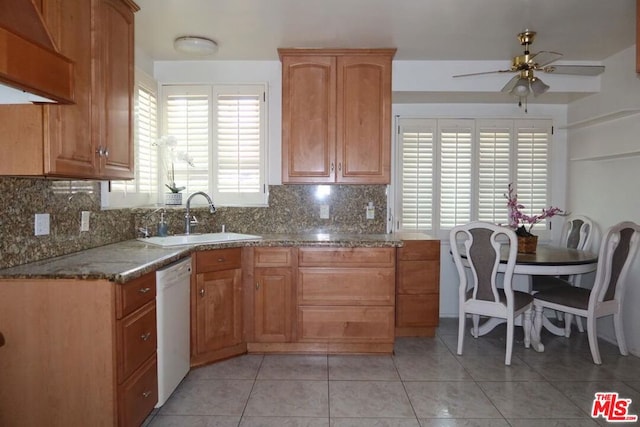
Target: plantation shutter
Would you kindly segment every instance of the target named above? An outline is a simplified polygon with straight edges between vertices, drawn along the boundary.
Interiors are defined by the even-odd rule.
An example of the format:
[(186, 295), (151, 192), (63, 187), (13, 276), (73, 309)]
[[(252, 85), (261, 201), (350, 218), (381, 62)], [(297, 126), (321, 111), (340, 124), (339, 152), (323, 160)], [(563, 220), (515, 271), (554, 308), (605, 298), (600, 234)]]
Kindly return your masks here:
[(164, 155), (167, 173), (173, 168), (176, 186), (186, 186), (185, 194), (189, 194), (199, 191), (209, 192), (209, 139), (210, 127), (209, 122), (211, 98), (211, 90), (205, 87), (168, 86), (164, 88), (166, 93), (165, 116), (165, 135), (175, 136), (177, 143), (175, 152), (187, 153), (192, 160), (193, 166), (189, 165), (186, 161), (175, 158), (171, 159), (171, 155)]
[(400, 214), (401, 228), (407, 230), (429, 231), (433, 229), (434, 168), (434, 163), (436, 124), (436, 120), (418, 119), (405, 119), (400, 122), (399, 133), (400, 140), (399, 155), (400, 160), (399, 171), (399, 176), (401, 192), (400, 203)]
[(264, 182), (262, 173), (264, 157), (262, 150), (264, 138), (263, 132), (264, 112), (263, 104), (264, 100), (262, 87), (241, 86), (243, 87), (226, 87), (214, 88), (214, 97), (216, 101), (215, 136), (217, 141), (213, 161), (215, 178), (213, 191), (214, 199), (224, 199), (227, 204), (259, 204), (262, 199), (262, 194), (264, 187)]
[(471, 221), (472, 182), (471, 178), (472, 170), (472, 138), (474, 134), (474, 120), (439, 120), (440, 158), (440, 229), (450, 229), (457, 225)]
[(508, 224), (508, 211), (504, 195), (507, 191), (508, 186), (511, 181), (511, 150), (513, 138), (512, 126), (513, 128), (513, 120), (479, 120), (476, 125), (477, 129), (476, 139), (478, 143), (478, 178), (477, 182), (478, 204), (478, 220), (486, 222)]
[(136, 69), (136, 82), (134, 104), (134, 144), (135, 160), (134, 179), (126, 181), (111, 181), (111, 190), (108, 196), (108, 207), (125, 207), (140, 206), (155, 203), (157, 199), (158, 183), (158, 151), (155, 143), (158, 137), (158, 103), (156, 91), (156, 83), (153, 79)]
[(516, 190), (519, 202), (525, 206), (523, 212), (529, 215), (535, 215), (540, 214), (542, 209), (549, 206), (549, 147), (551, 135), (550, 121), (540, 120), (517, 120), (515, 123), (517, 155)]

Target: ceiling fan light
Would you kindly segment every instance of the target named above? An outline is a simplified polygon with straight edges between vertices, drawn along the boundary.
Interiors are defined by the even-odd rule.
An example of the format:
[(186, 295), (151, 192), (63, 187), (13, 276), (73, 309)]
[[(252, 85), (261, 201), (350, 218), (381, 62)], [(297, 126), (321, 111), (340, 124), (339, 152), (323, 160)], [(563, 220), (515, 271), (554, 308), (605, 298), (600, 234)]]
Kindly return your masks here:
[(529, 93), (529, 81), (526, 77), (521, 77), (517, 82), (516, 84), (510, 92), (513, 95), (519, 97), (526, 97)]
[(550, 87), (543, 82), (543, 81), (536, 77), (532, 77), (530, 84), (532, 92), (533, 92), (534, 96), (537, 96), (546, 92)]
[(217, 52), (218, 46), (216, 42), (207, 38), (195, 36), (185, 36), (183, 37), (179, 37), (174, 40), (174, 48), (178, 51), (184, 53), (201, 56), (206, 56), (211, 55)]

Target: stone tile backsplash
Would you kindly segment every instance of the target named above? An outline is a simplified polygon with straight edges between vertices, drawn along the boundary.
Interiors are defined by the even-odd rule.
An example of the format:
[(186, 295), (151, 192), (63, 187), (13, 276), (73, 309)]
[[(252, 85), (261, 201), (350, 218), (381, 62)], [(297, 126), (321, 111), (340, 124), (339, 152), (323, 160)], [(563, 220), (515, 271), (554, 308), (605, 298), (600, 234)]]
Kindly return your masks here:
[[(160, 217), (159, 212), (149, 215), (155, 208), (145, 208), (100, 210), (100, 184), (93, 181), (62, 181), (41, 179), (0, 177), (0, 269), (134, 238), (138, 227), (147, 225), (153, 236)], [(266, 233), (351, 233), (376, 234), (386, 232), (386, 185), (283, 185), (270, 187), (269, 206), (252, 208), (220, 207), (215, 214), (210, 214), (206, 208), (192, 208), (200, 224), (191, 232), (217, 232), (224, 224), (227, 231), (255, 234)], [(165, 206), (169, 234), (184, 233), (184, 207)], [(36, 213), (50, 213), (50, 235), (34, 237), (34, 217)], [(90, 211), (90, 232), (80, 232), (81, 211)], [(365, 219), (365, 206), (372, 201), (375, 207), (375, 220)], [(320, 208), (323, 204), (329, 206), (329, 219), (320, 219)]]

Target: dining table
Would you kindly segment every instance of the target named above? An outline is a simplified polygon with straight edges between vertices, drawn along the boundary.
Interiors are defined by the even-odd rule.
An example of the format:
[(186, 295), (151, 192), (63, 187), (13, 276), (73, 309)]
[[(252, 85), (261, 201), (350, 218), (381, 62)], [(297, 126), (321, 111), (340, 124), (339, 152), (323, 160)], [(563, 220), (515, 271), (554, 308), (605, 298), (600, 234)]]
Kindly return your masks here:
[[(528, 292), (531, 293), (531, 277), (535, 275), (566, 276), (576, 276), (595, 271), (597, 267), (598, 255), (593, 252), (545, 244), (538, 244), (535, 253), (517, 253), (514, 275), (523, 275), (528, 276)], [(505, 319), (489, 318), (479, 326), (478, 335), (485, 335), (498, 325), (505, 322)], [(564, 335), (564, 329), (553, 324), (545, 315), (542, 320), (543, 327), (556, 335)], [(505, 272), (509, 249), (507, 245), (503, 245), (501, 249), (501, 259), (498, 268), (498, 272)], [(539, 336), (535, 336), (535, 328), (532, 327), (531, 345), (537, 351), (543, 351), (544, 347), (540, 342)]]

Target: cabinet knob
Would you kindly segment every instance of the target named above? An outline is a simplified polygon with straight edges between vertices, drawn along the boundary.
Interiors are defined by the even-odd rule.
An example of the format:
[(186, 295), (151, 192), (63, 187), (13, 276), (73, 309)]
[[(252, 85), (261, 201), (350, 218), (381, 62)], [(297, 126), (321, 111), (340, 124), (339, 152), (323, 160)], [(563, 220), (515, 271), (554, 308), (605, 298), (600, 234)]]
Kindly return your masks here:
[(338, 171), (341, 171), (341, 163), (342, 162), (338, 163)]
[(330, 167), (330, 171), (333, 172), (334, 170), (334, 164), (335, 163), (331, 162)]
[(150, 291), (150, 288), (148, 287), (144, 287), (146, 288), (140, 288), (138, 291), (139, 293), (144, 294)]
[(147, 341), (149, 340), (151, 336), (151, 332), (147, 332), (147, 333), (142, 334), (140, 338), (141, 338), (142, 341)]
[(221, 262), (225, 262), (225, 258), (218, 258), (218, 260), (216, 261)]
[(258, 283), (256, 283), (256, 290), (259, 290), (260, 286), (260, 284)]
[(205, 290), (204, 289), (200, 289), (199, 293), (201, 297), (204, 297), (205, 293)]
[(142, 396), (145, 398), (149, 398), (147, 397), (151, 396), (152, 392), (150, 390), (148, 391), (144, 391), (142, 394)]

